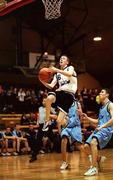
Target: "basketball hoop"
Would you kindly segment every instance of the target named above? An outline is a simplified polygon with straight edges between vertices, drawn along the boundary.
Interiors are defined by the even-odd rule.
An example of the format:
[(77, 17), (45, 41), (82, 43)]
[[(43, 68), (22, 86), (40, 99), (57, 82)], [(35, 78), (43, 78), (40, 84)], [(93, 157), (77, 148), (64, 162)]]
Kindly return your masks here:
[(61, 10), (60, 12), (61, 5), (63, 1), (64, 0), (42, 0), (43, 3), (45, 8), (45, 17), (47, 20), (56, 19), (60, 17), (61, 15)]

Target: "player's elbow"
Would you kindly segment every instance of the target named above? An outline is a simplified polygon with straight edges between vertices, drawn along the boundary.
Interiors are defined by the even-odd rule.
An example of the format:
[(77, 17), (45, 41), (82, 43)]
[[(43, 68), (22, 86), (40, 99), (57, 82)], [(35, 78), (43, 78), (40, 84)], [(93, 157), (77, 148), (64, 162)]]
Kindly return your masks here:
[(113, 126), (113, 118), (112, 116), (111, 122), (111, 126)]

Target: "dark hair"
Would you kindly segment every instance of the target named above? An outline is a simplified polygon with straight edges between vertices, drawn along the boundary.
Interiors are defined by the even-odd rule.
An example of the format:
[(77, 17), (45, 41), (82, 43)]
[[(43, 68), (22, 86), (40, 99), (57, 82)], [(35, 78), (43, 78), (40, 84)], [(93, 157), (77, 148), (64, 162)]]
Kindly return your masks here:
[(102, 88), (102, 90), (105, 90), (107, 94), (109, 94), (110, 96), (111, 92), (110, 89), (106, 88)]

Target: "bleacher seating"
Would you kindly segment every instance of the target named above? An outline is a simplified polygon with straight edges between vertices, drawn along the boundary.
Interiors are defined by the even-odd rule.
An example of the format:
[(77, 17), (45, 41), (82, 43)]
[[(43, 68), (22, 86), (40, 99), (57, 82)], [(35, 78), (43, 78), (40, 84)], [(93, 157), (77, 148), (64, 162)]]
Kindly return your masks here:
[(5, 126), (9, 126), (10, 124), (11, 123), (15, 123), (13, 124), (20, 123), (21, 118), (22, 114), (0, 114), (0, 124), (4, 124)]
[[(11, 125), (12, 124), (20, 123), (19, 124), (21, 123), (20, 122), (22, 114), (0, 114), (0, 129), (4, 129), (6, 127)], [(20, 125), (20, 127), (21, 129), (25, 129), (29, 128), (29, 125)], [(58, 129), (53, 129), (54, 134), (55, 133), (58, 132)], [(38, 125), (34, 125), (34, 128), (38, 128)], [(27, 116), (29, 115), (28, 113)]]

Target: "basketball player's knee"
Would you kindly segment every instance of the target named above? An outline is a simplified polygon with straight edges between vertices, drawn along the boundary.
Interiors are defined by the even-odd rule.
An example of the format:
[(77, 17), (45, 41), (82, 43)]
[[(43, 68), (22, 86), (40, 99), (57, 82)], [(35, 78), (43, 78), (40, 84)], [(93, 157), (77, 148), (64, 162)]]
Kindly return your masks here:
[(67, 144), (67, 137), (63, 136), (61, 142), (63, 144)]
[(88, 144), (84, 144), (84, 147), (83, 147), (85, 151), (88, 149), (89, 149), (89, 145)]
[(76, 141), (75, 145), (76, 149), (80, 151), (84, 151), (84, 147), (83, 144), (77, 143)]
[(57, 119), (57, 123), (60, 124), (61, 124), (61, 121), (58, 117)]
[(46, 104), (49, 104), (50, 102), (50, 104), (55, 102), (55, 97), (53, 95), (49, 95), (46, 99)]
[(94, 147), (98, 145), (97, 139), (95, 138), (93, 138), (91, 144), (92, 147)]
[(84, 147), (83, 144), (82, 144), (78, 146), (78, 149), (83, 152), (84, 151)]

